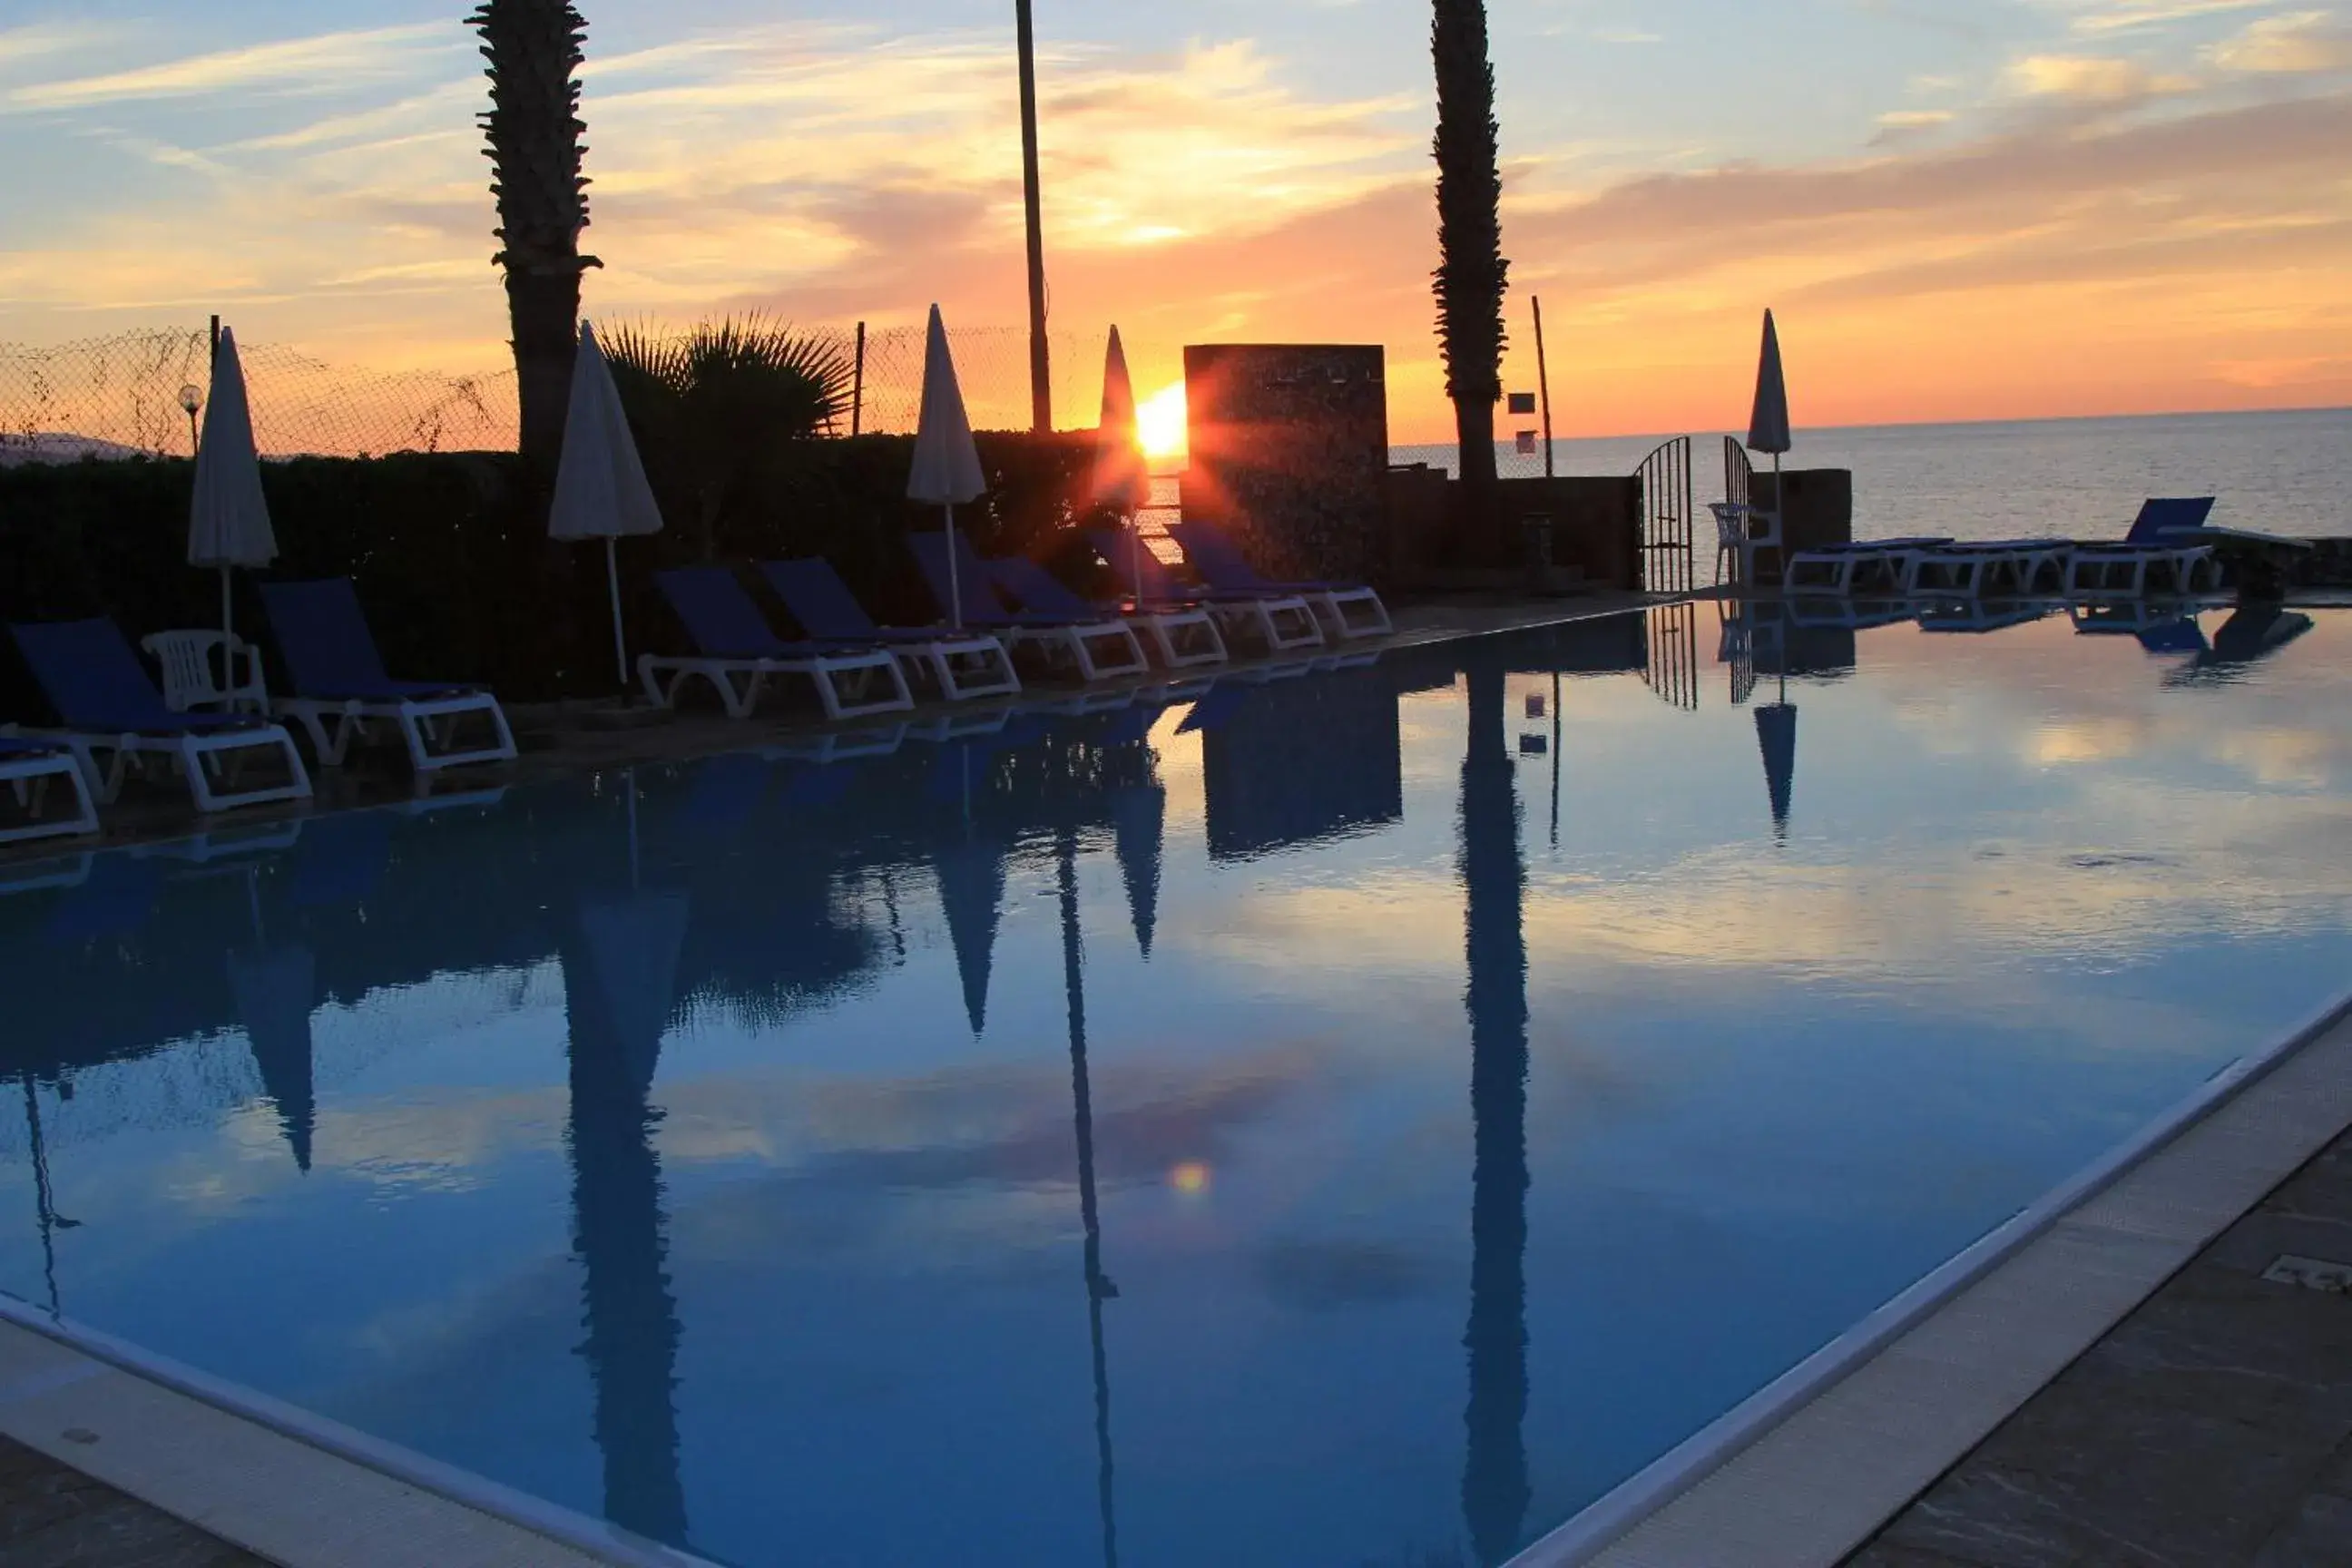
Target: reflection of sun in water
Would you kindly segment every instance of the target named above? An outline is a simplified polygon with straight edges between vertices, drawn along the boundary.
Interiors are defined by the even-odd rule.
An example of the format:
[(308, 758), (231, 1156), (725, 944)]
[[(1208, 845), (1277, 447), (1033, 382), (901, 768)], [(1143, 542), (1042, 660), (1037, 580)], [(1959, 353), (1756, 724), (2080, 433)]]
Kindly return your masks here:
[(1179, 1193), (1190, 1195), (1196, 1195), (1205, 1193), (1211, 1183), (1211, 1170), (1205, 1163), (1198, 1161), (1187, 1161), (1179, 1163), (1171, 1170), (1169, 1179), (1171, 1184)]
[(1184, 384), (1178, 380), (1137, 405), (1138, 436), (1148, 458), (1156, 460), (1181, 456), (1187, 449), (1187, 407)]

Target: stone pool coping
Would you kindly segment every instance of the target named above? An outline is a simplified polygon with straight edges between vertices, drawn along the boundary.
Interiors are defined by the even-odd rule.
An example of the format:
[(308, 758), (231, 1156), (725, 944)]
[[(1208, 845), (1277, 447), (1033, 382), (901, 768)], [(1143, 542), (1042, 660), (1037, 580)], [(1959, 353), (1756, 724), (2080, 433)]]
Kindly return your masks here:
[(124, 1342), (0, 1294), (0, 1434), (283, 1568), (712, 1568), (705, 1560), (637, 1538), (618, 1529), (147, 1352)]
[(1509, 1562), (1509, 1568), (1834, 1568), (2273, 1189), (2352, 1125), (2352, 994), (2267, 1048), (2237, 1058), (2131, 1140), (2030, 1206)]

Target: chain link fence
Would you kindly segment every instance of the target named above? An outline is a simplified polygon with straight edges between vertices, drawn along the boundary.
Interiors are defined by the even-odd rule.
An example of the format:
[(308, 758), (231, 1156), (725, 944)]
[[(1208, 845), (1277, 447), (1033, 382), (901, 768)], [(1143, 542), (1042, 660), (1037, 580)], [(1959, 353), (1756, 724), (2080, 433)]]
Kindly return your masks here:
[[(140, 456), (188, 457), (196, 433), (185, 402), (205, 396), (209, 373), (209, 332), (201, 329), (140, 331), (40, 347), (0, 342), (0, 463)], [(381, 455), (399, 451), (512, 450), (518, 438), (516, 377), (510, 365), (464, 375), (422, 370), (385, 374), (322, 361), (283, 344), (239, 343), (259, 449), (268, 457)], [(974, 427), (1025, 430), (1032, 421), (1026, 329), (982, 327), (950, 332), (960, 384)], [(925, 352), (925, 329), (907, 325), (866, 331), (855, 426), (867, 433), (912, 433), (919, 416)], [(1098, 410), (1105, 335), (1064, 331), (1050, 337), (1056, 423), (1066, 427), (1091, 425)], [(845, 363), (856, 360), (856, 329), (815, 329), (806, 334), (835, 345)]]

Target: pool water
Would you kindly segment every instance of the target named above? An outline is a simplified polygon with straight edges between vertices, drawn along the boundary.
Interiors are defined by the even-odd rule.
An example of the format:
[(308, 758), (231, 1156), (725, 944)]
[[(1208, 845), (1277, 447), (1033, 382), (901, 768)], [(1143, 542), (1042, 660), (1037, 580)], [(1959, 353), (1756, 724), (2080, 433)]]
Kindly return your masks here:
[(2352, 613), (2091, 635), (2060, 614), (1982, 634), (1805, 626), (1706, 605), (1400, 651), (1375, 663), (1091, 716), (1017, 717), (1003, 731), (834, 763), (758, 753), (605, 773), (438, 809), (319, 817), (271, 845), (117, 855), (0, 876), (9, 1110), (0, 1127), (0, 1286), (32, 1303), (636, 1531), (740, 1564), (1491, 1565), (1557, 1525), (2243, 1056), (2315, 1012), (2352, 978)]

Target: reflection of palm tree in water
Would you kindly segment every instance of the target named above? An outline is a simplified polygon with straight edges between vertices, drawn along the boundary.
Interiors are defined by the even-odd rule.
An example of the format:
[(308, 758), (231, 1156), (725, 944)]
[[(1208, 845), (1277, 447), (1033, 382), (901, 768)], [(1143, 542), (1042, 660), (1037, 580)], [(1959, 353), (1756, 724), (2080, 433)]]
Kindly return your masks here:
[(1057, 836), (1058, 884), (1073, 1080), (1074, 1110), (1085, 1247), (1085, 1279), (1087, 1290), (1098, 1465), (1097, 1486), (1106, 1568), (1116, 1568), (1117, 1553), (1108, 1373), (1103, 1313), (1104, 1301), (1118, 1297), (1118, 1288), (1103, 1270), (1095, 1170), (1090, 1088), (1085, 1027), (1082, 950), (1076, 876), (1076, 833), (1066, 826)]
[(683, 1543), (687, 1530), (673, 1392), (679, 1329), (667, 1273), (659, 1163), (650, 1142), (660, 1115), (647, 1104), (659, 1038), (631, 1050), (597, 968), (599, 955), (587, 944), (566, 944), (562, 953), (571, 1035), (571, 1123), (568, 1140), (574, 1174), (575, 1247), (583, 1264), (585, 1340), (579, 1349), (593, 1380), (593, 1436), (604, 1458), (604, 1515), (625, 1529), (656, 1541)]
[(1474, 1137), (1471, 1305), (1464, 1342), (1468, 1352), (1467, 1454), (1462, 1489), (1465, 1515), (1478, 1563), (1499, 1563), (1517, 1548), (1530, 1498), (1523, 1431), (1528, 1395), (1524, 1262), (1528, 1173), (1525, 1129), (1528, 1054), (1527, 963), (1522, 914), (1524, 890), (1513, 761), (1505, 742), (1505, 667), (1483, 656), (1468, 670), (1468, 739), (1461, 777), (1460, 868), (1465, 889), (1466, 1007), (1471, 1026)]

